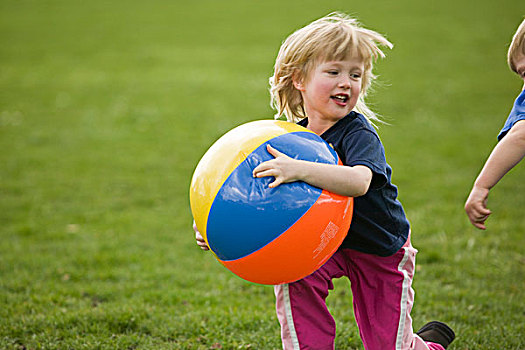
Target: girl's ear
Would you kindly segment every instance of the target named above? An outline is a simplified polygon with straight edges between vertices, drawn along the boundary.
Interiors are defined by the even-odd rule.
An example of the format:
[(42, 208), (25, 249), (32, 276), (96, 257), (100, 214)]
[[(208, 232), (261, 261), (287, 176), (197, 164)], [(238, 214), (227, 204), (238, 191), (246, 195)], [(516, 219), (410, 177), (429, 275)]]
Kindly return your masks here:
[(304, 80), (302, 76), (303, 75), (298, 72), (295, 72), (292, 76), (292, 81), (295, 88), (300, 91), (304, 91), (305, 90), (304, 85)]

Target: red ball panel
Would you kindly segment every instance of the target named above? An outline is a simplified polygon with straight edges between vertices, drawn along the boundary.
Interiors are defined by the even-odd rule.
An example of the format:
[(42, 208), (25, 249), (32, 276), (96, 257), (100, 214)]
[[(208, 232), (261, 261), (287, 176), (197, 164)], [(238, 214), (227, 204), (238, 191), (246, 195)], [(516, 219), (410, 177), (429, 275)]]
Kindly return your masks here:
[(339, 195), (323, 190), (322, 194), (310, 209), (286, 231), (265, 246), (249, 255), (239, 259), (227, 261), (218, 260), (230, 270), (245, 280), (261, 284), (276, 284), (289, 283), (305, 277), (321, 267), (333, 254), (338, 248), (348, 232), (353, 212), (353, 198)]

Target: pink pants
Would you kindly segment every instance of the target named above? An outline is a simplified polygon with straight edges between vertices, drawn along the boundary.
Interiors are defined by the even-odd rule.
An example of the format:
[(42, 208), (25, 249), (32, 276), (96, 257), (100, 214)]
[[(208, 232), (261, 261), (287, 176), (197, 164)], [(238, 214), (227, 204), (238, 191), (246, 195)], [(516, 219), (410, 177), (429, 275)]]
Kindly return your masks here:
[(413, 248), (408, 240), (404, 247), (392, 256), (382, 257), (349, 249), (339, 250), (317, 271), (301, 280), (293, 283), (275, 286), (277, 316), (281, 325), (283, 350), (298, 349), (333, 350), (336, 330), (335, 322), (326, 305), (326, 301), (329, 291), (333, 289), (332, 279), (347, 276), (351, 282), (354, 312), (362, 341), (366, 350), (403, 350), (407, 349), (422, 350), (445, 350), (441, 345), (424, 341), (413, 332), (410, 314), (414, 299), (414, 292), (411, 286), (413, 277), (417, 250)]

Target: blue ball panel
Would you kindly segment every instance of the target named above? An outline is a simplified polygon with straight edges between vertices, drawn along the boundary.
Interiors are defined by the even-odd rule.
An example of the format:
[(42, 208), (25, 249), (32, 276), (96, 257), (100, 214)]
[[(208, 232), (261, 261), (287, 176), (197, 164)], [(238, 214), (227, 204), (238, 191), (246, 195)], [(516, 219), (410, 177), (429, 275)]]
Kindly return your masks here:
[(284, 232), (306, 213), (319, 197), (322, 190), (302, 182), (294, 182), (281, 185), (273, 189), (268, 187), (269, 183), (273, 181), (274, 177), (253, 178), (252, 173), (254, 168), (262, 162), (273, 159), (266, 149), (267, 142), (278, 150), (294, 158), (298, 159), (331, 164), (337, 164), (338, 159), (336, 152), (317, 135), (309, 132), (295, 132), (281, 135), (272, 139), (261, 145), (255, 150), (232, 172), (223, 185), (216, 196), (209, 212), (207, 227), (207, 237), (209, 245), (218, 258), (225, 261), (239, 259), (263, 247)]

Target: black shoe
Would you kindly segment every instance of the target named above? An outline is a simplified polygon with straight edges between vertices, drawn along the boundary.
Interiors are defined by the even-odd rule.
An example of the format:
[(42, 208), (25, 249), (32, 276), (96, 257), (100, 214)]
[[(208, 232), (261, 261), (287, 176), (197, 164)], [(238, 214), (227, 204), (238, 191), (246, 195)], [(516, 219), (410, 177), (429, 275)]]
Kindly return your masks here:
[(439, 344), (443, 346), (446, 349), (455, 338), (455, 334), (453, 330), (449, 326), (444, 323), (437, 321), (430, 321), (415, 333), (420, 336), (423, 340)]

